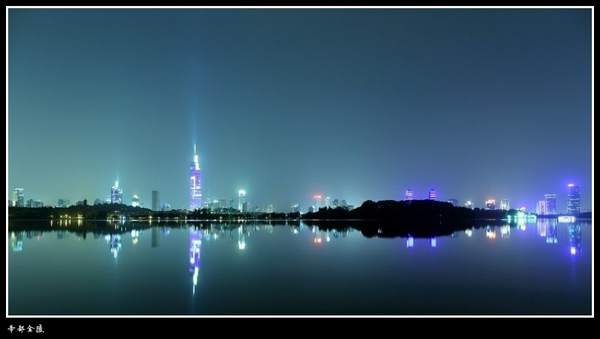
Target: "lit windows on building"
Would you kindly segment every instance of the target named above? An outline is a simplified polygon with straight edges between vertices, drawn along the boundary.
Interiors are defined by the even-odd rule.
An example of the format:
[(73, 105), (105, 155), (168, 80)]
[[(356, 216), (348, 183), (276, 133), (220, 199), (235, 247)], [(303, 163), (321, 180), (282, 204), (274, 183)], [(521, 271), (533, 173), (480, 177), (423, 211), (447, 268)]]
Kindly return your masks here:
[(541, 200), (537, 202), (536, 209), (536, 214), (539, 215), (547, 215), (548, 213), (547, 205), (545, 200)]
[(556, 215), (558, 214), (557, 209), (557, 198), (556, 194), (545, 194), (544, 197), (546, 208), (546, 214), (551, 215)]
[(508, 199), (502, 199), (500, 202), (500, 209), (506, 211), (510, 210), (510, 203)]
[(238, 210), (241, 212), (248, 212), (248, 205), (246, 199), (247, 192), (244, 189), (240, 189), (238, 192)]
[(13, 191), (13, 203), (15, 207), (25, 207), (24, 190), (23, 188), (15, 188)]
[(190, 203), (189, 206), (190, 210), (194, 210), (202, 208), (202, 200), (201, 177), (201, 171), (199, 163), (199, 157), (197, 153), (196, 145), (194, 145), (194, 151), (193, 160), (190, 166), (190, 185), (189, 189), (190, 191), (190, 195), (189, 199)]
[(567, 208), (567, 213), (571, 215), (578, 215), (580, 212), (580, 197), (579, 186), (576, 185), (572, 183), (568, 185)]
[(141, 207), (140, 199), (138, 195), (136, 194), (135, 193), (132, 197), (131, 207)]
[(113, 204), (122, 204), (123, 202), (123, 192), (121, 188), (119, 186), (119, 181), (117, 180), (111, 189), (111, 198), (110, 202)]
[(428, 197), (429, 200), (435, 200), (437, 199), (437, 195), (436, 190), (432, 188), (432, 189), (429, 190)]

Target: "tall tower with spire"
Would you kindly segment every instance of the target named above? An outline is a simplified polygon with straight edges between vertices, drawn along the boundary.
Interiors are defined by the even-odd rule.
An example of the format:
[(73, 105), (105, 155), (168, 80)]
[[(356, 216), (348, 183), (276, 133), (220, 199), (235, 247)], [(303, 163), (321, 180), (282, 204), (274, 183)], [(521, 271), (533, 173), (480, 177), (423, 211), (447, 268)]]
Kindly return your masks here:
[(199, 157), (197, 153), (196, 144), (194, 144), (194, 153), (193, 160), (190, 166), (190, 202), (189, 209), (193, 210), (201, 208), (202, 204), (201, 178), (201, 171), (199, 161)]

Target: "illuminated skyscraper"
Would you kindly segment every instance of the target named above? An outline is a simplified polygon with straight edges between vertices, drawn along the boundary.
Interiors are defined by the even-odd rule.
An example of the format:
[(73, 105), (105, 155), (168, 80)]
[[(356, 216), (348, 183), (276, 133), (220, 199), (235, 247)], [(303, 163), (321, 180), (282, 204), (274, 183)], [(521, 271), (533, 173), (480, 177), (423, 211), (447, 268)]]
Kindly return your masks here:
[(238, 192), (238, 210), (241, 212), (247, 212), (248, 210), (246, 199), (246, 192), (244, 189), (240, 189)]
[(194, 152), (193, 161), (190, 166), (190, 203), (189, 207), (191, 211), (202, 207), (201, 177), (201, 171), (199, 163), (199, 157), (196, 149), (196, 145), (194, 145)]
[(437, 198), (437, 194), (435, 190), (436, 189), (431, 188), (429, 191), (428, 195), (428, 199), (431, 200), (436, 200)]
[(160, 207), (160, 200), (159, 193), (157, 190), (153, 190), (152, 193), (152, 210), (155, 211), (159, 211)]
[(510, 203), (508, 199), (502, 199), (500, 202), (500, 209), (506, 211), (510, 209)]
[(322, 207), (322, 195), (320, 194), (315, 194), (313, 197), (313, 198), (315, 202), (314, 209), (312, 210), (317, 211)]
[(466, 201), (465, 206), (465, 207), (469, 208), (473, 208), (473, 206), (472, 201)]
[(486, 209), (491, 210), (495, 210), (496, 208), (496, 203), (495, 199), (489, 199), (485, 201), (485, 203)]
[(132, 196), (132, 200), (131, 205), (133, 207), (141, 207), (141, 205), (139, 197), (137, 194), (135, 194)]
[(118, 180), (117, 180), (111, 189), (111, 203), (114, 204), (122, 204), (123, 202), (123, 192), (121, 188), (119, 188), (119, 184)]
[(557, 209), (557, 201), (556, 194), (545, 194), (544, 197), (546, 208), (546, 213), (549, 215), (554, 215), (558, 214)]
[(22, 188), (15, 188), (13, 191), (13, 203), (15, 207), (25, 207), (24, 193), (24, 189)]
[(578, 215), (580, 212), (580, 199), (579, 186), (576, 185), (572, 183), (568, 185), (568, 192), (567, 209), (567, 213), (571, 215)]
[(540, 202), (539, 200), (536, 206), (536, 214), (539, 215), (546, 215), (548, 214), (547, 205), (545, 200), (541, 200)]
[(410, 201), (414, 200), (414, 194), (412, 189), (407, 189), (405, 192), (405, 200)]

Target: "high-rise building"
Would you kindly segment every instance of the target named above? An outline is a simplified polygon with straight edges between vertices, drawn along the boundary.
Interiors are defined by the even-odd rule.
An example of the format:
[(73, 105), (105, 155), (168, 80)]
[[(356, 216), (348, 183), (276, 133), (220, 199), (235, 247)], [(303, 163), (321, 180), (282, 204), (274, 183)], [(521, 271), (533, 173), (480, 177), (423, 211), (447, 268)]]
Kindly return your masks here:
[(300, 208), (299, 204), (295, 204), (291, 206), (291, 211), (292, 213), (296, 213), (300, 212)]
[(322, 199), (322, 195), (320, 194), (316, 194), (313, 196), (314, 202), (315, 200), (315, 204), (314, 206), (316, 211), (317, 211), (322, 207), (323, 207)]
[(410, 201), (414, 200), (414, 194), (412, 189), (407, 189), (405, 192), (405, 200)]
[(69, 206), (70, 205), (70, 201), (66, 199), (59, 199), (58, 198), (56, 207), (63, 208), (65, 208)]
[(94, 205), (102, 205), (103, 203), (103, 202), (100, 198), (96, 198), (94, 201)]
[(500, 209), (505, 211), (510, 210), (510, 201), (507, 199), (501, 199), (500, 202)]
[(328, 195), (325, 199), (325, 206), (326, 208), (330, 208), (331, 206), (331, 199)]
[(541, 200), (537, 202), (536, 209), (536, 214), (539, 215), (547, 215), (547, 207), (546, 202), (545, 200)]
[(160, 191), (154, 190), (152, 192), (152, 210), (155, 211), (159, 211), (160, 205), (160, 201), (159, 192)]
[(486, 209), (491, 210), (495, 210), (496, 208), (496, 203), (495, 199), (489, 199), (485, 201), (485, 203)]
[(14, 206), (17, 207), (25, 207), (24, 190), (23, 188), (15, 188), (13, 191), (13, 196)]
[(428, 199), (431, 200), (436, 200), (437, 198), (437, 194), (435, 190), (436, 189), (431, 188), (429, 191), (428, 195)]
[[(43, 201), (39, 200), (29, 199), (26, 203), (26, 207), (35, 208), (39, 208), (44, 207), (44, 205)], [(28, 234), (30, 233), (29, 231)], [(29, 238), (29, 235), (28, 236)]]
[(117, 180), (111, 189), (111, 203), (114, 204), (122, 204), (123, 202), (123, 192), (121, 188), (119, 188), (119, 184), (118, 180)]
[(140, 199), (138, 195), (136, 194), (135, 193), (132, 197), (131, 207), (141, 207)]
[(201, 179), (201, 171), (199, 163), (199, 157), (196, 149), (196, 145), (194, 145), (194, 152), (193, 161), (190, 166), (190, 210), (194, 210), (202, 207), (202, 202)]
[(248, 210), (246, 199), (246, 192), (244, 189), (240, 189), (238, 192), (238, 210), (241, 212), (247, 212)]
[(274, 213), (274, 205), (272, 204), (268, 204), (266, 208), (266, 213)]
[(545, 194), (544, 197), (545, 202), (546, 206), (546, 213), (549, 215), (556, 215), (558, 214), (557, 205), (557, 198), (556, 194)]
[(468, 200), (470, 201), (466, 201), (465, 206), (465, 207), (469, 208), (473, 208), (473, 206), (472, 201)]
[(578, 215), (580, 212), (580, 197), (579, 186), (576, 185), (572, 183), (568, 185), (567, 208), (567, 213), (571, 215)]
[(449, 199), (446, 201), (454, 206), (458, 206), (458, 200), (456, 199)]

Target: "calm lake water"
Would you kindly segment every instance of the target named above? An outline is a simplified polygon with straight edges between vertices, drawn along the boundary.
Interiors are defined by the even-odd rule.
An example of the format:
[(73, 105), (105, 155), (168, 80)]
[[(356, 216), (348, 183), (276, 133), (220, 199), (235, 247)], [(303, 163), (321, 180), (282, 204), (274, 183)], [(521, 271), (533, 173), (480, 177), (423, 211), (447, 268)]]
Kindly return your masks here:
[(8, 271), (9, 315), (226, 315), (263, 314), (267, 315), (308, 314), (404, 315), (465, 314), (591, 314), (591, 223), (564, 224), (540, 219), (534, 224), (473, 229), (438, 238), (367, 238), (358, 231), (323, 231), (309, 225), (291, 226), (213, 224), (209, 229), (197, 229), (188, 225), (164, 224), (154, 227), (127, 231), (121, 234), (59, 231), (9, 231), (9, 267)]

